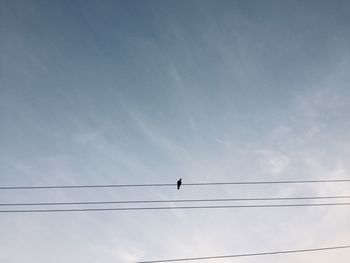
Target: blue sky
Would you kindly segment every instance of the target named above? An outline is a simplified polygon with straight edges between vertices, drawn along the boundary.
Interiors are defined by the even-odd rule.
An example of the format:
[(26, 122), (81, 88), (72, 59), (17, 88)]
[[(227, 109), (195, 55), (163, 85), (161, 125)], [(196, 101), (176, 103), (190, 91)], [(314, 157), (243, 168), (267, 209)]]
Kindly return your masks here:
[[(0, 2), (0, 185), (29, 185), (135, 183), (171, 183), (182, 177), (185, 182), (349, 178), (350, 166), (350, 92), (349, 88), (350, 36), (350, 4), (346, 1), (59, 1), (12, 1)], [(345, 208), (326, 208), (197, 211), (173, 211), (73, 214), (0, 215), (0, 262), (132, 262), (149, 259), (240, 253), (255, 251), (325, 246), (350, 242), (350, 212)], [(350, 194), (350, 184), (332, 184), (328, 185), (183, 188), (180, 192), (173, 189), (131, 189), (0, 192), (2, 202), (28, 201), (65, 201), (194, 198), (249, 197)], [(347, 262), (350, 253), (344, 252), (245, 259), (239, 262)]]

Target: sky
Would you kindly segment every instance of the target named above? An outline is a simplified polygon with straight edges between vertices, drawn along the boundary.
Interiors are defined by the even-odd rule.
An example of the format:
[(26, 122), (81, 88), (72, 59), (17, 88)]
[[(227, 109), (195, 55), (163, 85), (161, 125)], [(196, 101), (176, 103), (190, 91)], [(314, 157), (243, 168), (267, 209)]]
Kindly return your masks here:
[[(177, 1), (1, 0), (0, 9), (0, 186), (95, 184), (132, 184), (175, 183), (180, 178), (185, 182), (212, 182), (294, 180), (350, 179), (350, 5), (348, 1), (181, 1)], [(343, 245), (350, 243), (350, 210), (346, 207), (298, 207), (294, 208), (222, 209), (218, 210), (181, 210), (30, 214), (0, 214), (0, 261), (8, 263), (85, 262), (118, 262), (125, 263), (157, 259), (207, 256)], [(147, 200), (338, 195), (350, 194), (350, 183), (332, 183), (328, 184), (182, 187), (179, 191), (175, 188), (143, 188), (0, 191), (1, 202), (96, 201), (111, 200)], [(350, 250), (209, 261), (200, 262), (223, 262), (258, 263), (349, 262)]]

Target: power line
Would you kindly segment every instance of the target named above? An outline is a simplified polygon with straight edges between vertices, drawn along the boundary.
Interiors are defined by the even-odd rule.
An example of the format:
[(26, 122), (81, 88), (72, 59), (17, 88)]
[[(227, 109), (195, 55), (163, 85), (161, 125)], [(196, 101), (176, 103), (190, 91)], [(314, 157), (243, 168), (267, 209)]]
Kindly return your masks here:
[[(174, 183), (160, 183), (156, 184), (111, 184), (89, 185), (67, 185), (45, 186), (1, 186), (0, 190), (23, 190), (46, 189), (59, 189), (82, 188), (119, 188), (142, 187), (174, 187), (177, 185)], [(333, 183), (350, 182), (350, 179), (327, 179), (323, 180), (301, 180), (279, 181), (247, 181), (225, 182), (215, 182), (193, 183), (183, 183), (182, 186), (198, 186), (221, 185), (249, 185), (272, 184), (292, 184), (315, 183)]]
[(121, 211), (144, 210), (165, 210), (188, 209), (217, 209), (240, 208), (266, 208), (289, 207), (309, 207), (332, 206), (346, 206), (350, 205), (350, 202), (346, 203), (325, 203), (303, 204), (286, 204), (264, 205), (237, 205), (215, 206), (185, 206), (151, 207), (133, 207), (111, 208), (87, 208), (65, 209), (39, 209), (17, 210), (0, 210), (0, 213), (35, 213), (58, 212), (82, 212), (105, 211)]
[(275, 251), (271, 252), (251, 253), (243, 254), (239, 254), (227, 255), (217, 256), (195, 257), (188, 258), (168, 259), (156, 260), (137, 262), (138, 263), (151, 263), (172, 262), (186, 261), (205, 260), (212, 259), (233, 258), (243, 257), (264, 256), (268, 255), (287, 254), (298, 253), (313, 252), (330, 250), (349, 249), (350, 245), (345, 245), (343, 246), (328, 247), (318, 248), (303, 249), (297, 250)]
[(0, 206), (48, 206), (55, 205), (53, 206), (62, 205), (86, 205), (109, 204), (120, 204), (143, 203), (171, 203), (194, 202), (220, 202), (243, 201), (269, 201), (292, 200), (305, 200), (340, 199), (345, 199), (350, 198), (350, 195), (346, 195), (342, 196), (323, 196), (301, 197), (281, 197), (247, 198), (228, 198), (206, 199), (184, 199), (162, 200), (136, 200), (114, 201), (96, 201), (74, 202), (44, 202), (22, 203), (0, 203)]

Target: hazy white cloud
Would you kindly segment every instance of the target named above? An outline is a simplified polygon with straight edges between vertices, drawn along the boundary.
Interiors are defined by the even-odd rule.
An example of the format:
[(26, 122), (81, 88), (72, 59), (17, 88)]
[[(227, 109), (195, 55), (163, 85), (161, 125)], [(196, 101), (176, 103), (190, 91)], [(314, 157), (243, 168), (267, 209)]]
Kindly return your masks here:
[(280, 153), (266, 150), (258, 150), (257, 153), (259, 157), (259, 162), (262, 170), (273, 176), (278, 176), (285, 172), (288, 167), (290, 163), (290, 159), (286, 156)]

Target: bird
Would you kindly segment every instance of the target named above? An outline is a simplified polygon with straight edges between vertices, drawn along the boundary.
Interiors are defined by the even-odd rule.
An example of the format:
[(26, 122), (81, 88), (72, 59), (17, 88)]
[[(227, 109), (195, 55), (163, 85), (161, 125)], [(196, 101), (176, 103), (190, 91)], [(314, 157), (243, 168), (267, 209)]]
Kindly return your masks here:
[(177, 189), (179, 190), (182, 183), (182, 178), (180, 178), (177, 182)]

